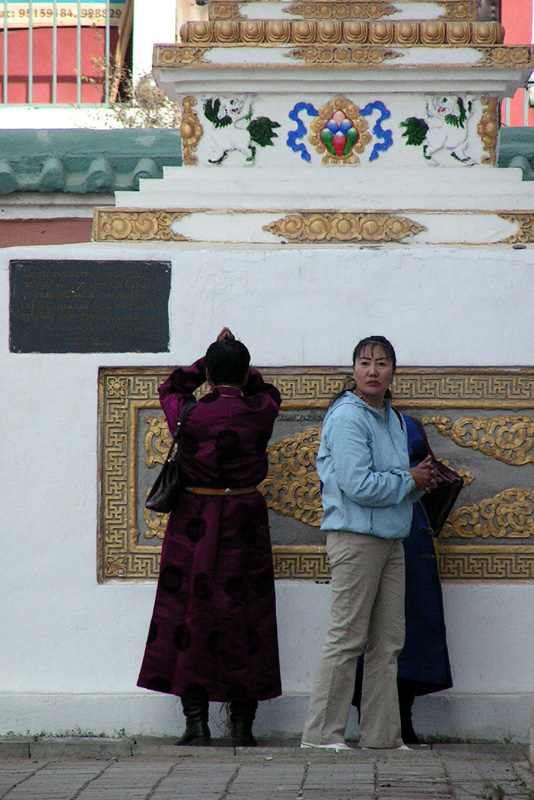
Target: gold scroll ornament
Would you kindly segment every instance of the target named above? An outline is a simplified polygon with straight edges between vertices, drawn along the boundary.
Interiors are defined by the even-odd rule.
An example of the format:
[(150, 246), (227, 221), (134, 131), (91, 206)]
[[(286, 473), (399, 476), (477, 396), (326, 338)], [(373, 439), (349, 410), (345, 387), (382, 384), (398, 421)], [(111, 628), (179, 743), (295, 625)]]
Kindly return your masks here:
[(425, 227), (414, 221), (401, 216), (371, 212), (302, 212), (295, 214), (290, 214), (263, 227), (264, 230), (289, 241), (313, 242), (317, 243), (334, 241), (349, 242), (382, 242), (401, 241), (425, 231)]
[(182, 143), (182, 156), (184, 164), (189, 166), (198, 164), (198, 159), (195, 153), (198, 144), (203, 134), (203, 129), (198, 117), (194, 109), (197, 101), (193, 96), (187, 96), (183, 98), (182, 109), (182, 116), (180, 128), (180, 132)]
[(423, 417), (423, 424), (433, 424), (442, 436), (450, 437), (457, 446), (464, 447), (469, 447), (504, 463), (515, 466), (520, 466), (534, 462), (533, 442), (534, 432), (534, 417), (524, 416), (500, 415), (492, 417), (476, 417), (472, 416), (460, 417), (453, 422), (449, 416), (429, 417)]

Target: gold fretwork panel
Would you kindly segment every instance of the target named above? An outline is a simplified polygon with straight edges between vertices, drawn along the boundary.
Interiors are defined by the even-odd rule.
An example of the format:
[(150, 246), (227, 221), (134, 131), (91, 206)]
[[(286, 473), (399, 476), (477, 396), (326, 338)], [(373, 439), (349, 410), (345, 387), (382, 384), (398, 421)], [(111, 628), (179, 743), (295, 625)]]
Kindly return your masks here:
[[(494, 581), (534, 581), (534, 547), (523, 546), (483, 547), (456, 547), (441, 545), (439, 549), (439, 569), (442, 580), (450, 582), (455, 581), (485, 582)], [(321, 582), (330, 580), (330, 573), (327, 554), (324, 547), (311, 548), (299, 547), (275, 547), (273, 549), (273, 556), (275, 575), (278, 579), (299, 579), (306, 578)]]
[(423, 424), (433, 424), (441, 435), (451, 437), (455, 444), (461, 447), (468, 447), (508, 464), (519, 466), (534, 462), (533, 440), (534, 434), (534, 417), (498, 415), (494, 417), (461, 417), (453, 421), (448, 416), (432, 417), (423, 417)]
[[(534, 369), (398, 368), (393, 389), (398, 408), (429, 420), (440, 420), (446, 434), (442, 453), (435, 424), (426, 426), (430, 436), (434, 430), (434, 450), (454, 467), (470, 476), (469, 483), (443, 532), (443, 577), (450, 580), (530, 579), (534, 547), (511, 548), (509, 540), (534, 540), (534, 492), (530, 476), (531, 462), (527, 418), (519, 410), (534, 408)], [(102, 368), (99, 377), (101, 504), (99, 514), (98, 551), (98, 580), (153, 580), (158, 574), (160, 549), (166, 521), (165, 516), (153, 514), (144, 508), (144, 497), (165, 454), (170, 440), (159, 405), (157, 388), (170, 372), (170, 368)], [(325, 557), (318, 527), (321, 513), (315, 463), (321, 418), (333, 395), (343, 388), (349, 371), (335, 367), (297, 368), (263, 368), (264, 377), (277, 385), (283, 397), (282, 413), (269, 448), (271, 469), (262, 488), (276, 523), (273, 538), (277, 575), (325, 580)], [(480, 444), (493, 419), (498, 452), (516, 454), (489, 460)], [(465, 428), (457, 443), (449, 432), (456, 428), (457, 418), (471, 421)], [(509, 450), (511, 431), (521, 430), (526, 443)], [(290, 538), (277, 539), (276, 526), (284, 530), (289, 524)], [(466, 446), (466, 437), (472, 439), (476, 430), (478, 447)], [(476, 409), (485, 409), (484, 416), (477, 416)], [(467, 409), (469, 416), (461, 417), (461, 409)]]

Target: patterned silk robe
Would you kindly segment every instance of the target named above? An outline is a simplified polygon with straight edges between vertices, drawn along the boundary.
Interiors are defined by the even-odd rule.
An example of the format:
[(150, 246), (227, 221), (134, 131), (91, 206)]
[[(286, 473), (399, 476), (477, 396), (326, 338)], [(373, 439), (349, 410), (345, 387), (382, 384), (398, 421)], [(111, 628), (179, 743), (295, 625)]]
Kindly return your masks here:
[[(188, 698), (227, 702), (246, 699), (263, 700), (281, 695), (272, 557), (266, 503), (261, 492), (231, 496), (198, 495), (182, 490), (175, 509), (170, 514), (163, 544), (160, 571), (153, 614), (138, 683), (140, 687)], [(268, 469), (266, 449), (281, 402), (277, 388), (264, 382), (259, 372), (253, 369), (243, 392), (233, 387), (219, 387), (200, 399), (189, 413), (184, 426), (180, 466), (183, 487), (240, 488), (255, 486), (265, 478)], [(160, 402), (173, 435), (184, 404), (193, 398), (193, 391), (204, 382), (203, 358), (188, 369), (176, 369), (160, 388)]]

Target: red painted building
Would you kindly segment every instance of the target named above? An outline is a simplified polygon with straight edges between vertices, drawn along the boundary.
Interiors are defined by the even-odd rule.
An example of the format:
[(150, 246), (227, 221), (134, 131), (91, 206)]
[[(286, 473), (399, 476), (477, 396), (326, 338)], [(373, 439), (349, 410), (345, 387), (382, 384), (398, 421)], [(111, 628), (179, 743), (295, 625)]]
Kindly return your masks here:
[[(533, 0), (502, 0), (501, 20), (505, 28), (505, 44), (511, 45), (516, 44), (530, 44), (533, 40)], [(534, 108), (529, 106), (529, 93), (519, 89), (514, 98), (503, 103), (502, 112), (502, 119), (504, 124), (511, 127), (534, 126)]]

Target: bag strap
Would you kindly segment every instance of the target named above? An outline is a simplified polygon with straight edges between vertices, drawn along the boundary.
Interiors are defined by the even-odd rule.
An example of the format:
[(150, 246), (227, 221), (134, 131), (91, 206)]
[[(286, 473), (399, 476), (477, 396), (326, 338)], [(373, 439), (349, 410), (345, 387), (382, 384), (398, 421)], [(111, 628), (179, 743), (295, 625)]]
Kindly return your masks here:
[(167, 455), (166, 460), (167, 461), (171, 459), (174, 448), (176, 447), (176, 453), (174, 457), (175, 459), (179, 458), (181, 450), (181, 440), (185, 421), (188, 414), (192, 407), (197, 403), (194, 399), (187, 402), (183, 407), (177, 424), (177, 428)]
[(426, 445), (429, 454), (435, 461), (435, 456), (428, 440), (426, 432), (424, 429), (424, 427), (419, 419), (415, 417), (411, 417)]
[(400, 423), (401, 429), (402, 430), (404, 430), (404, 425), (402, 417), (402, 415), (399, 411), (395, 406), (391, 405), (391, 409), (394, 411), (398, 418)]

